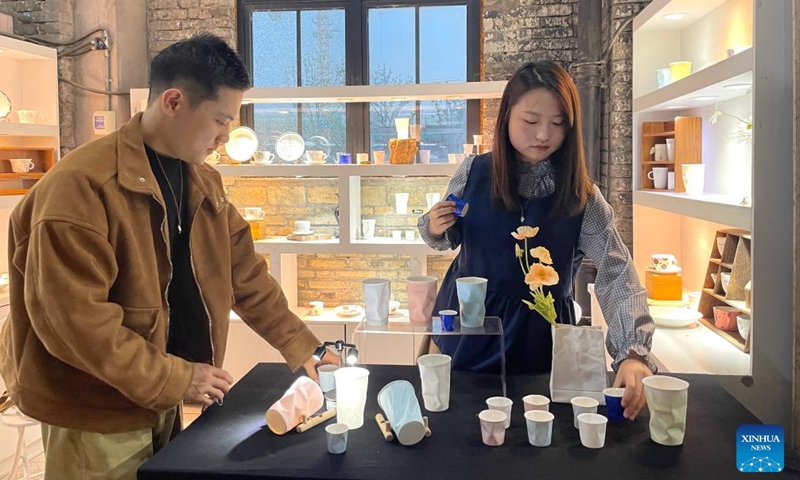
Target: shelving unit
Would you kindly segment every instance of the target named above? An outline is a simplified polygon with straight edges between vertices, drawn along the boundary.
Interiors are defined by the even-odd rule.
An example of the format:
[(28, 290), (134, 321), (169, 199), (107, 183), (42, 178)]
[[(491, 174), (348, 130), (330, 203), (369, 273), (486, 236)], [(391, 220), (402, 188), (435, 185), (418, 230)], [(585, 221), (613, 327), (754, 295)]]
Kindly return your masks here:
[[(650, 190), (658, 192), (685, 192), (681, 171), (681, 166), (685, 164), (694, 164), (701, 163), (702, 134), (702, 120), (698, 117), (677, 117), (673, 120), (662, 122), (646, 122), (642, 123), (641, 170), (641, 180), (642, 190)], [(655, 189), (653, 180), (648, 179), (648, 175), (654, 167), (667, 167), (675, 176), (674, 190)], [(654, 160), (655, 156), (649, 152), (656, 144), (665, 144), (667, 139), (673, 139), (675, 143), (675, 160), (660, 161)]]
[[(764, 423), (791, 424), (792, 337), (785, 333), (791, 331), (792, 293), (791, 269), (792, 241), (792, 103), (785, 100), (792, 97), (792, 0), (759, 1), (753, 0), (652, 0), (633, 21), (633, 113), (633, 185), (634, 259), (637, 269), (643, 269), (650, 253), (673, 253), (679, 258), (686, 290), (701, 292), (701, 311), (706, 318), (702, 327), (726, 340), (713, 346), (717, 360), (728, 356), (733, 374), (718, 376), (720, 383)], [(705, 166), (705, 187), (702, 195), (646, 190), (649, 185), (641, 179), (647, 168), (644, 150), (652, 138), (642, 126), (648, 122), (669, 122), (683, 116), (701, 117), (703, 134), (700, 160)], [(735, 332), (716, 331), (712, 318), (714, 305), (729, 305), (752, 316), (749, 345)], [(747, 277), (753, 284), (752, 308), (746, 308), (736, 286), (727, 292), (711, 281), (710, 272), (732, 271), (731, 282)], [(692, 61), (691, 75), (658, 89), (656, 71), (676, 61)], [(743, 119), (752, 116), (751, 138), (739, 144), (727, 135), (742, 124), (724, 115), (716, 125), (706, 124), (719, 103), (719, 110)], [(739, 240), (730, 243), (721, 257), (707, 254), (715, 249), (715, 236), (723, 234)], [(691, 366), (685, 361), (674, 363), (690, 371), (704, 362), (700, 354)], [(753, 264), (745, 269), (737, 254), (748, 251)], [(742, 374), (742, 355), (749, 355), (750, 374)], [(685, 13), (683, 20), (671, 21), (664, 17), (672, 13)], [(670, 336), (670, 346), (682, 341), (683, 336)], [(736, 228), (752, 232), (751, 237)]]
[[(701, 322), (707, 327), (746, 353), (750, 352), (750, 338), (744, 339), (739, 335), (738, 331), (731, 331), (720, 329), (715, 325), (713, 307), (727, 305), (751, 316), (751, 325), (753, 321), (752, 310), (745, 305), (744, 287), (752, 278), (751, 241), (751, 233), (743, 230), (720, 230), (716, 234), (712, 250), (710, 254), (709, 263), (698, 309), (703, 315)], [(722, 287), (721, 273), (730, 273), (731, 277), (727, 289)], [(717, 248), (716, 239), (721, 237), (726, 238), (724, 250), (721, 254)], [(716, 282), (712, 276), (712, 273), (716, 275)]]

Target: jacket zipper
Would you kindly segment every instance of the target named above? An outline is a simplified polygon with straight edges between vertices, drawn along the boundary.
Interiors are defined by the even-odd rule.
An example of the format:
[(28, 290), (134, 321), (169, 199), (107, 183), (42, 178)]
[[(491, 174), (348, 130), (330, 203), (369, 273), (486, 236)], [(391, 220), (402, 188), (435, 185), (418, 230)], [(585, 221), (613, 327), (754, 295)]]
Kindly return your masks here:
[[(212, 327), (211, 322), (211, 316), (206, 304), (200, 283), (197, 278), (193, 257), (191, 236), (194, 229), (190, 227), (189, 238), (189, 251), (190, 265), (192, 270), (194, 281), (197, 286), (201, 301), (205, 310), (208, 322), (209, 336), (211, 351), (211, 365), (216, 367), (215, 360), (215, 352)], [(192, 216), (192, 222), (196, 217), (202, 203), (201, 201)]]
[(166, 305), (167, 305), (166, 326), (166, 340), (168, 344), (169, 336), (171, 313), (171, 307), (169, 303), (169, 295), (168, 297), (169, 290), (173, 276), (174, 270), (173, 264), (171, 260), (171, 249), (164, 230), (167, 222), (167, 214), (165, 205), (161, 203), (155, 194), (153, 192), (152, 196), (156, 201), (164, 210), (164, 218), (161, 225), (162, 240), (164, 241), (167, 253), (168, 253), (168, 261), (170, 265), (170, 272), (168, 282), (164, 292)]

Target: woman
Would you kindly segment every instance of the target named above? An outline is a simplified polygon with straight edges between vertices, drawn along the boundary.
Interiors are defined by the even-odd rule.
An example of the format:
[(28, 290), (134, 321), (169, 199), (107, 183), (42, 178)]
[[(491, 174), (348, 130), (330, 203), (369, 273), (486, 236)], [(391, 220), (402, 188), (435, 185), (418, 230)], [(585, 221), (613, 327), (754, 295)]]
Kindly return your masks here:
[[(624, 386), (625, 417), (633, 419), (646, 402), (641, 380), (656, 370), (648, 356), (655, 327), (646, 304), (646, 295), (639, 282), (628, 251), (614, 227), (613, 211), (588, 176), (583, 151), (578, 90), (567, 72), (555, 63), (547, 61), (524, 64), (510, 79), (503, 94), (495, 130), (493, 152), (465, 160), (451, 180), (447, 191), (469, 202), (468, 215), (456, 218), (454, 202), (439, 202), (419, 220), (419, 231), (428, 245), (439, 250), (462, 248), (442, 281), (435, 310), (458, 309), (456, 278), (467, 276), (487, 277), (486, 316), (499, 316), (504, 324), (508, 372), (544, 373), (551, 369), (552, 347), (551, 327), (542, 315), (530, 309), (522, 300), (532, 300), (515, 250), (519, 241), (510, 235), (521, 226), (539, 227), (529, 246), (542, 246), (549, 250), (548, 262), (556, 270), (558, 282), (543, 289), (555, 298), (556, 322), (576, 324), (571, 287), (584, 254), (590, 256), (598, 268), (595, 290), (609, 327), (607, 345), (617, 374), (614, 386)], [(434, 338), (436, 348), (453, 357), (453, 368), (482, 372), (498, 370), (500, 360), (496, 337), (441, 336)]]

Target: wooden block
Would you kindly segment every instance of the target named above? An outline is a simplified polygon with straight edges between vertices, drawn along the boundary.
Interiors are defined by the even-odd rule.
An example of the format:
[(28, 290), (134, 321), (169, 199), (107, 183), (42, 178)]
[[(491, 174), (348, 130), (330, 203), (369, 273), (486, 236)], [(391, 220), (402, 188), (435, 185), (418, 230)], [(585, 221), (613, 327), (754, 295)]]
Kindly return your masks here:
[(646, 288), (648, 298), (656, 300), (682, 300), (682, 275), (679, 273), (659, 273), (646, 271)]
[(297, 235), (291, 234), (287, 236), (287, 240), (296, 241), (311, 241), (328, 240), (332, 238), (332, 234), (319, 234), (301, 235)]

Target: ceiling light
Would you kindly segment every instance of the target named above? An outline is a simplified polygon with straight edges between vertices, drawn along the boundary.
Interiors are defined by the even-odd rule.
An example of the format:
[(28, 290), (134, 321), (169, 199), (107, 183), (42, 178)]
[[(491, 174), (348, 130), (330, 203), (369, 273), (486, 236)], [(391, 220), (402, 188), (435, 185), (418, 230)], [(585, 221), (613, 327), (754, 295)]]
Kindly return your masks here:
[(287, 110), (279, 110), (278, 113), (281, 114), (285, 115), (289, 114), (289, 111)]
[(737, 84), (729, 84), (724, 86), (724, 88), (728, 89), (741, 90), (746, 90), (751, 88), (753, 84), (747, 83), (741, 83)]
[(463, 98), (462, 96), (458, 95), (450, 95), (446, 97), (447, 99), (456, 100), (462, 100)]
[(393, 101), (406, 101), (407, 99), (407, 97), (394, 97), (390, 99)]
[(681, 109), (685, 109), (689, 108), (688, 106), (684, 105), (674, 105), (673, 106), (669, 106), (665, 107), (668, 109), (672, 109), (676, 110)]
[(704, 101), (713, 100), (719, 98), (719, 96), (713, 95), (709, 95), (705, 96), (700, 96), (692, 97), (691, 100), (700, 101)]
[(678, 12), (676, 13), (672, 13), (665, 15), (664, 16), (665, 19), (672, 21), (677, 21), (682, 20), (687, 17), (687, 13)]

